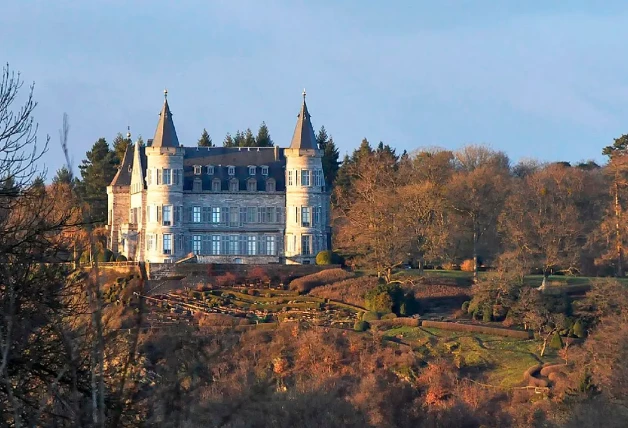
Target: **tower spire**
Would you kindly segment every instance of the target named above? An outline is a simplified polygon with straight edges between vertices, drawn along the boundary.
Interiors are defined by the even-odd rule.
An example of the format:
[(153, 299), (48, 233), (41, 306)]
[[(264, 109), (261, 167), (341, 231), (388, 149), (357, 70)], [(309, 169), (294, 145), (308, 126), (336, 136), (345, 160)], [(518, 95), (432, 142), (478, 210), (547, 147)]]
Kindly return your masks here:
[(167, 98), (168, 91), (164, 88), (164, 102), (153, 140), (152, 147), (179, 147), (179, 143), (172, 117)]
[(292, 149), (317, 149), (317, 144), (313, 128), (311, 122), (311, 117), (308, 111), (306, 101), (306, 92), (304, 88), (302, 95), (303, 99), (301, 110), (298, 116), (297, 122), (290, 147)]

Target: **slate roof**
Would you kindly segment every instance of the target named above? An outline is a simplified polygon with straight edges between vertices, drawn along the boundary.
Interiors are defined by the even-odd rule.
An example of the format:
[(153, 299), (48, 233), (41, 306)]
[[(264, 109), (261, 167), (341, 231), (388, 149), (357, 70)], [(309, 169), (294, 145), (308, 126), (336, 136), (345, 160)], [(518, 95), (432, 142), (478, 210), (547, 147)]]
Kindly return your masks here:
[[(131, 182), (131, 177), (132, 169), (134, 161), (134, 152), (135, 150), (134, 145), (130, 144), (127, 148), (124, 155), (123, 160), (118, 171), (111, 182), (111, 186), (130, 186)], [(140, 154), (140, 160), (142, 164), (143, 171), (143, 175), (145, 178), (146, 161), (146, 157), (144, 147), (141, 147)]]
[(151, 142), (152, 147), (179, 147), (179, 142), (174, 124), (172, 119), (172, 115), (166, 97), (161, 111), (160, 116), (152, 143)]
[(308, 111), (305, 99), (305, 90), (303, 93), (303, 101), (300, 113), (299, 113), (297, 122), (290, 147), (292, 149), (317, 149), (318, 147), (311, 121), (311, 117)]

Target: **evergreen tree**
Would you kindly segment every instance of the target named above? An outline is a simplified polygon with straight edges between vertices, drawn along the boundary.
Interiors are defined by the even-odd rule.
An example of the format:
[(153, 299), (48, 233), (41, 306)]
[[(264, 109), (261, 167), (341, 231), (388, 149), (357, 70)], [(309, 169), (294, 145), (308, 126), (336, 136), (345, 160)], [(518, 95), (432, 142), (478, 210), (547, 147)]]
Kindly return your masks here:
[(235, 135), (233, 139), (234, 145), (234, 147), (243, 147), (244, 138), (244, 134), (239, 130), (238, 130)]
[(244, 134), (242, 144), (239, 146), (244, 147), (255, 147), (256, 145), (256, 141), (251, 129), (247, 128)]
[(322, 161), (325, 179), (331, 189), (334, 185), (340, 164), (339, 163), (339, 152), (333, 140), (333, 138), (328, 135), (324, 126), (322, 126), (317, 135), (316, 138), (319, 148), (323, 151), (323, 156)]
[(230, 134), (228, 132), (223, 141), (223, 147), (234, 147), (236, 146), (234, 140)]
[(84, 199), (90, 206), (91, 221), (100, 223), (105, 221), (107, 217), (107, 197), (106, 188), (111, 182), (116, 173), (117, 158), (115, 152), (111, 150), (108, 144), (104, 138), (100, 138), (86, 154), (86, 158), (79, 167), (81, 173), (82, 179), (79, 183), (79, 191)]
[(206, 129), (203, 129), (203, 131), (200, 138), (197, 143), (199, 147), (214, 147), (212, 140), (209, 134)]
[(255, 143), (257, 147), (273, 147), (274, 145), (273, 141), (271, 138), (267, 125), (263, 121), (259, 128), (257, 135), (255, 139)]
[(71, 185), (73, 181), (73, 178), (71, 173), (67, 167), (63, 165), (57, 172), (55, 176), (52, 181), (53, 184), (66, 184)]
[(123, 137), (122, 133), (118, 133), (114, 139), (112, 144), (113, 148), (114, 157), (117, 165), (121, 164), (124, 158), (125, 153), (127, 149), (132, 143), (131, 139)]

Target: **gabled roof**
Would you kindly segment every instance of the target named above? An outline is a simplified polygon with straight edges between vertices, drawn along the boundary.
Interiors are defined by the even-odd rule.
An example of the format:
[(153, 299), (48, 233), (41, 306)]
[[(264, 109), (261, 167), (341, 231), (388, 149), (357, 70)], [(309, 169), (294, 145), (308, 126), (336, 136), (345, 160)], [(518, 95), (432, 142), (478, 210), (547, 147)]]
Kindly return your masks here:
[(305, 99), (306, 95), (305, 90), (303, 93), (303, 103), (300, 111), (290, 147), (292, 149), (317, 149), (318, 147), (311, 121), (311, 117), (308, 111)]
[(130, 144), (127, 148), (122, 162), (117, 173), (116, 174), (110, 185), (113, 186), (130, 186), (131, 183), (132, 171), (134, 165), (135, 151), (135, 146), (139, 147), (139, 159), (142, 169), (142, 175), (144, 178), (147, 162), (145, 152), (145, 147), (136, 145), (136, 146)]
[(179, 147), (179, 143), (174, 124), (172, 119), (172, 115), (166, 97), (161, 111), (159, 120), (151, 146), (154, 147)]

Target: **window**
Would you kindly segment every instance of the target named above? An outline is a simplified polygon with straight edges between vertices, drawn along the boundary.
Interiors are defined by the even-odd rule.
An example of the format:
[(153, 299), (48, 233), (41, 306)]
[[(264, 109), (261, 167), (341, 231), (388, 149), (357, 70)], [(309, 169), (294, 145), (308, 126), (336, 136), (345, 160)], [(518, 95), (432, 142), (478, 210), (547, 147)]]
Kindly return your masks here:
[(231, 208), (229, 211), (230, 215), (229, 216), (229, 226), (232, 227), (238, 227), (239, 225), (239, 210), (236, 208)]
[(221, 245), (220, 236), (218, 235), (212, 235), (211, 238), (211, 254), (214, 255), (220, 255), (220, 251)]
[(214, 167), (213, 165), (209, 165), (208, 167), (207, 165), (207, 171), (208, 175), (213, 175), (214, 173)]
[(171, 183), (171, 169), (165, 168), (162, 171), (162, 184), (166, 185), (170, 185)]
[(211, 208), (209, 207), (202, 207), (202, 223), (210, 223), (211, 217)]
[(304, 186), (310, 186), (310, 171), (308, 170), (302, 170), (301, 173), (301, 185)]
[(233, 255), (239, 254), (238, 253), (238, 235), (229, 235), (228, 238), (228, 254)]
[(201, 192), (202, 190), (202, 181), (198, 178), (196, 178), (193, 183), (193, 192)]
[(181, 181), (181, 171), (180, 169), (177, 169), (173, 170), (173, 184), (175, 185), (179, 185)]
[(276, 237), (274, 236), (266, 236), (265, 249), (265, 253), (268, 255), (276, 255)]
[(192, 252), (196, 255), (200, 254), (201, 252), (201, 235), (193, 235), (192, 248)]
[(152, 221), (151, 218), (152, 205), (151, 207), (150, 205), (146, 207), (146, 219), (147, 223), (150, 223)]
[(261, 170), (262, 175), (267, 176), (268, 174), (268, 166), (263, 166), (262, 165)]
[(313, 224), (316, 225), (322, 224), (322, 207), (318, 206), (319, 207), (314, 207), (313, 211)]
[(221, 183), (220, 179), (216, 178), (214, 178), (212, 182), (212, 191), (217, 192), (221, 191)]
[(323, 171), (318, 169), (313, 171), (314, 177), (314, 186), (324, 187), (324, 180)]
[(257, 207), (247, 207), (246, 210), (246, 223), (256, 223), (257, 221)]
[(162, 211), (163, 225), (165, 226), (170, 226), (172, 223), (172, 206), (166, 205), (162, 207)]
[(161, 183), (162, 175), (159, 170), (160, 169), (156, 169), (155, 171), (156, 179), (157, 183), (155, 184), (160, 185)]
[(301, 254), (305, 256), (308, 256), (312, 254), (311, 243), (311, 235), (302, 235), (301, 250)]
[(200, 223), (201, 221), (201, 207), (199, 206), (194, 206), (193, 208), (192, 215), (193, 213), (192, 220), (195, 223)]
[(276, 190), (276, 184), (274, 180), (272, 179), (268, 179), (266, 182), (266, 191), (269, 192), (275, 192)]
[(147, 169), (147, 184), (150, 185), (152, 184), (152, 169)]
[(254, 166), (249, 166), (248, 169), (249, 175), (251, 175), (251, 176), (256, 174), (256, 167)]
[(201, 173), (202, 167), (199, 165), (194, 165), (194, 175), (201, 175)]
[(261, 223), (273, 223), (274, 211), (274, 207), (261, 207), (259, 208), (258, 209), (258, 222)]
[(239, 220), (240, 226), (241, 226), (246, 223), (247, 212), (247, 208), (245, 207), (240, 207), (239, 210)]
[(163, 254), (172, 254), (172, 235), (170, 234), (164, 234), (163, 237)]
[(172, 224), (179, 224), (181, 223), (182, 213), (182, 208), (181, 206), (177, 206), (175, 207), (174, 208), (174, 223)]
[(235, 167), (233, 166), (228, 166), (228, 175), (232, 176), (235, 175)]
[(162, 206), (157, 206), (156, 209), (157, 213), (156, 214), (156, 221), (157, 223), (161, 223), (162, 219), (161, 218), (162, 210)]
[(311, 223), (310, 211), (310, 207), (301, 207), (301, 219), (302, 227), (310, 227)]
[(248, 236), (247, 245), (247, 254), (250, 255), (256, 255), (257, 253), (257, 245), (256, 236)]
[(236, 179), (232, 179), (229, 183), (229, 191), (232, 192), (237, 192), (239, 189), (239, 181)]
[(220, 223), (221, 221), (221, 211), (220, 207), (212, 207), (211, 212), (211, 222), (214, 223)]
[(294, 171), (290, 170), (288, 172), (288, 185), (291, 186), (293, 185), (293, 172)]
[(254, 179), (249, 179), (247, 182), (247, 191), (252, 192), (257, 191), (257, 181)]

